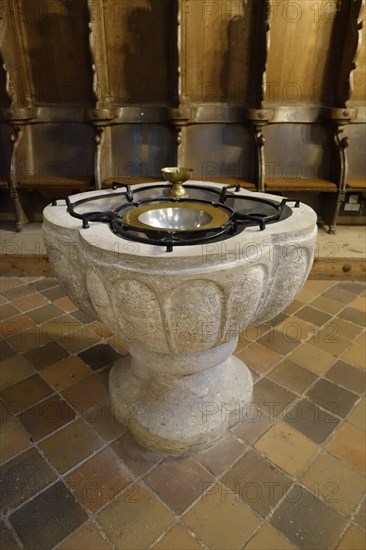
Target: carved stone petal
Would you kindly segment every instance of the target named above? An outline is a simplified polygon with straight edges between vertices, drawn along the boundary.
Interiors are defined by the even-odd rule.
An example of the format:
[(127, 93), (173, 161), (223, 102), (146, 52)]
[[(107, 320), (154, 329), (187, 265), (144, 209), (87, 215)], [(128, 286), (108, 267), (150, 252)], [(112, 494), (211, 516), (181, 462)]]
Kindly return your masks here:
[(249, 269), (244, 273), (239, 281), (235, 284), (230, 292), (227, 307), (225, 338), (226, 341), (241, 333), (248, 325), (255, 314), (257, 305), (259, 301), (267, 283), (266, 270), (264, 266), (256, 266)]
[(118, 323), (119, 335), (126, 344), (139, 342), (143, 343), (154, 351), (165, 353), (169, 352), (159, 303), (156, 294), (146, 285), (136, 280), (128, 279), (114, 285), (112, 293), (112, 301), (115, 317)]
[(199, 280), (187, 281), (177, 287), (171, 294), (166, 304), (165, 311), (168, 323), (173, 353), (196, 353), (211, 348), (221, 340), (222, 328), (222, 311), (224, 300), (223, 292), (218, 285), (213, 282), (203, 279)]

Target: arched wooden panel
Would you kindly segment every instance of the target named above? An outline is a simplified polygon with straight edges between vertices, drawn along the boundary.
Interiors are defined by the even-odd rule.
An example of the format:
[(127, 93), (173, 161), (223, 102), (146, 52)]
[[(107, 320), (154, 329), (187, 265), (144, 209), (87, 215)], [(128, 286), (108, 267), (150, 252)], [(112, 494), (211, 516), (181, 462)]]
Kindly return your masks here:
[(251, 64), (250, 60), (252, 32), (253, 2), (246, 0), (217, 0), (211, 3), (204, 0), (186, 0), (183, 4), (183, 12), (181, 17), (183, 29), (182, 89), (183, 101), (190, 101), (196, 103), (228, 102), (233, 103), (246, 104), (249, 73)]
[(91, 60), (88, 43), (88, 16), (86, 0), (52, 0), (52, 2), (45, 0), (24, 0), (13, 6), (13, 10), (18, 10), (16, 31), (24, 48), (25, 62), (28, 66), (31, 77), (35, 105), (56, 104), (93, 104)]
[(0, 56), (0, 108), (5, 108), (9, 106), (10, 104), (10, 100), (6, 91), (6, 73), (3, 64), (4, 62), (1, 55)]
[(366, 20), (365, 22), (366, 14), (366, 2), (364, 0), (361, 9), (359, 19), (362, 23), (362, 28), (359, 32), (359, 46), (355, 61), (356, 67), (352, 74), (352, 84), (350, 104), (360, 104), (365, 105), (366, 101)]
[(97, 35), (95, 39), (97, 48), (102, 46), (99, 41), (105, 40), (106, 60), (111, 97), (114, 104), (163, 103), (171, 104), (175, 100), (177, 75), (176, 70), (176, 12), (175, 3), (168, 0), (102, 0), (97, 3), (99, 10), (103, 10), (104, 26), (104, 35)]
[(327, 75), (323, 73), (327, 70), (327, 59), (331, 38), (332, 27), (336, 12), (336, 1), (320, 0), (313, 2), (289, 2), (285, 0), (271, 0), (270, 33), (270, 45), (267, 64), (266, 91), (265, 98), (267, 104), (294, 105), (307, 104), (318, 105), (321, 101), (323, 82), (327, 82)]

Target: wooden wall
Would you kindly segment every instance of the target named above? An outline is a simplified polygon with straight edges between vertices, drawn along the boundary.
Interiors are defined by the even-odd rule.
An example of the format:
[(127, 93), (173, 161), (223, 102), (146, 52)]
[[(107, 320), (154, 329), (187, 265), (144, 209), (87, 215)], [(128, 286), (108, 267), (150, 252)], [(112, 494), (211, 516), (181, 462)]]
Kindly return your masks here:
[(191, 165), (196, 179), (214, 179), (226, 182), (237, 181), (250, 189), (283, 193), (319, 194), (325, 208), (319, 212), (334, 229), (338, 213), (349, 189), (364, 193), (364, 160), (366, 109), (366, 53), (364, 32), (365, 0), (72, 0), (1, 0), (0, 112), (1, 180), (4, 188), (8, 185), (15, 205), (19, 229), (32, 212), (27, 196), (35, 190), (48, 197), (52, 194), (66, 195), (81, 188), (102, 187), (113, 179), (159, 178), (162, 165)]

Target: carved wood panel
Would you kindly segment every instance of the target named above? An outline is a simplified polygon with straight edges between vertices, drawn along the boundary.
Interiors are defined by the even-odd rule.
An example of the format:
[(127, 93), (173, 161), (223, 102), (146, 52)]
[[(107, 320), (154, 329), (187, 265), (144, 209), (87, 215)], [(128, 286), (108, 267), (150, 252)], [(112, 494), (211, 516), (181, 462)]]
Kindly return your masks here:
[(328, 80), (327, 69), (327, 58), (331, 41), (332, 28), (337, 8), (337, 0), (319, 0), (300, 2), (289, 2), (285, 0), (271, 0), (270, 27), (270, 45), (267, 64), (266, 87), (266, 104), (297, 105), (304, 104), (319, 105), (321, 101), (323, 83), (327, 84)]

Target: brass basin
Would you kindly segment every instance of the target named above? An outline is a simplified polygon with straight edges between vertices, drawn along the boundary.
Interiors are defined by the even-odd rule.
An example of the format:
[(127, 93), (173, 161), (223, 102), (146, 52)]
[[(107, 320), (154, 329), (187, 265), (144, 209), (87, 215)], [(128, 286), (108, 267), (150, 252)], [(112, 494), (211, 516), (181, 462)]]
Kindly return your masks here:
[(130, 226), (140, 229), (147, 229), (171, 231), (190, 231), (200, 229), (210, 229), (218, 227), (228, 222), (229, 214), (224, 210), (220, 209), (209, 204), (194, 203), (178, 203), (171, 201), (167, 201), (156, 204), (147, 204), (131, 209), (124, 214), (123, 219)]

